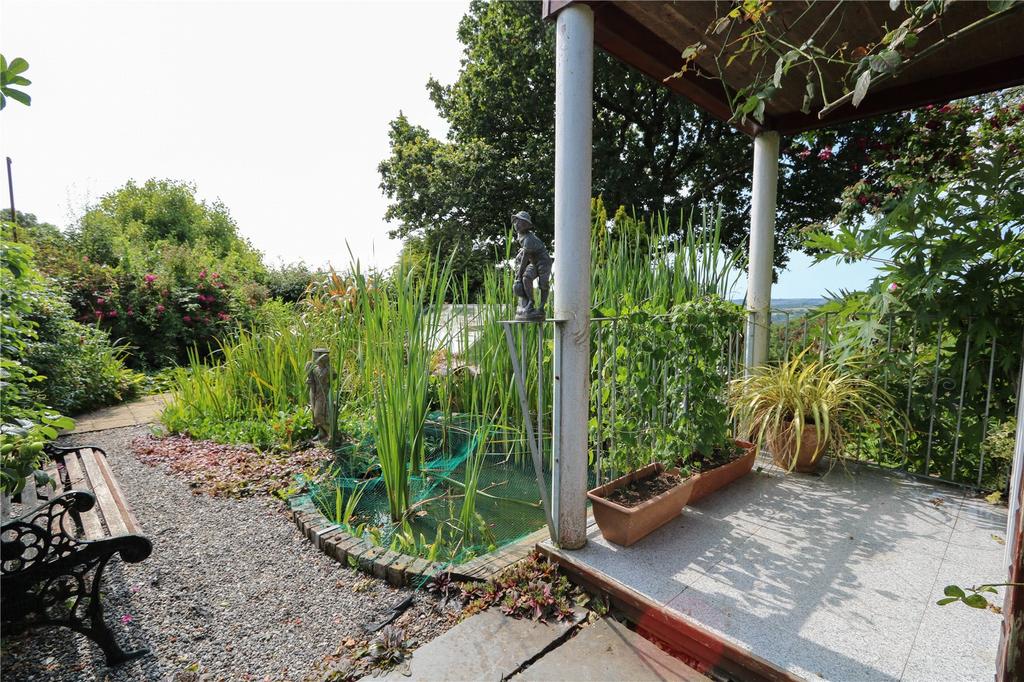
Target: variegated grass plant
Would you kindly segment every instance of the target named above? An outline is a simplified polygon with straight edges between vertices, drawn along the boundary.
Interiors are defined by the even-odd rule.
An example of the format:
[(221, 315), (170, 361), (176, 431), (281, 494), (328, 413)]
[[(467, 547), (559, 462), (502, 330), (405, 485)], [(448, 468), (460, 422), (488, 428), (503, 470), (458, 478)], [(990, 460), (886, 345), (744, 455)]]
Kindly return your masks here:
[(759, 368), (748, 376), (733, 380), (730, 385), (730, 400), (733, 418), (740, 424), (741, 433), (749, 435), (759, 449), (767, 443), (779, 440), (793, 444), (794, 452), (800, 452), (805, 427), (812, 427), (818, 443), (815, 461), (828, 451), (839, 457), (843, 456), (852, 432), (871, 425), (894, 437), (899, 418), (893, 396), (862, 375), (855, 357), (842, 362), (822, 361), (807, 348), (791, 359)]

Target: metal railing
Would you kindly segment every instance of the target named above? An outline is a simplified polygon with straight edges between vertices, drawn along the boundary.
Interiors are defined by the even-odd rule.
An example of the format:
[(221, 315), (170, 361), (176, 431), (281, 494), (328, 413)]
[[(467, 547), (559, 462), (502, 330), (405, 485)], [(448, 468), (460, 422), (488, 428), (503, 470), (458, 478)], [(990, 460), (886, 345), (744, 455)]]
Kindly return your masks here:
[[(847, 425), (854, 433), (841, 457), (975, 489), (996, 490), (1004, 487), (1011, 460), (995, 459), (982, 446), (994, 423), (1012, 418), (1020, 396), (1020, 370), (1024, 349), (1024, 337), (1000, 339), (970, 323), (954, 330), (940, 320), (924, 327), (906, 315), (843, 317), (830, 311), (773, 309), (769, 326), (769, 363), (787, 359), (809, 347), (823, 362), (859, 356), (861, 371), (896, 398), (907, 422), (894, 443), (873, 424)], [(590, 479), (596, 486), (607, 475), (606, 458), (614, 456), (622, 434), (608, 429), (622, 408), (618, 362), (645, 362), (648, 375), (661, 377), (662, 384), (679, 369), (670, 356), (654, 367), (652, 358), (623, 356), (619, 341), (622, 328), (631, 322), (620, 318), (595, 318), (591, 326), (592, 371), (590, 397), (591, 406)], [(527, 427), (524, 435), (539, 470), (551, 471), (551, 438), (554, 401), (548, 399), (554, 368), (550, 350), (554, 321), (542, 323), (504, 323), (509, 350), (514, 354), (516, 372), (524, 377), (519, 400)], [(737, 378), (744, 373), (745, 323), (726, 335), (721, 346), (719, 368), (725, 378)], [(645, 419), (656, 426), (687, 413), (688, 398), (665, 391), (661, 402)], [(856, 344), (849, 341), (857, 324), (873, 328), (871, 340)], [(529, 395), (526, 377), (531, 377)], [(610, 372), (596, 370), (611, 366)]]

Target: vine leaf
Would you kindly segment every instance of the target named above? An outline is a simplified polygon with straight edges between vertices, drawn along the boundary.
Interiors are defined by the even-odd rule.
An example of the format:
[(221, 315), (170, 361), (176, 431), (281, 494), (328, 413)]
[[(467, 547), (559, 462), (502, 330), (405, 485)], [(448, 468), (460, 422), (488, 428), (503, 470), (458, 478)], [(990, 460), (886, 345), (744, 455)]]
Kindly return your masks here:
[(855, 107), (859, 106), (859, 105), (867, 93), (871, 82), (872, 76), (870, 70), (865, 70), (858, 78), (855, 85), (852, 101), (852, 105)]

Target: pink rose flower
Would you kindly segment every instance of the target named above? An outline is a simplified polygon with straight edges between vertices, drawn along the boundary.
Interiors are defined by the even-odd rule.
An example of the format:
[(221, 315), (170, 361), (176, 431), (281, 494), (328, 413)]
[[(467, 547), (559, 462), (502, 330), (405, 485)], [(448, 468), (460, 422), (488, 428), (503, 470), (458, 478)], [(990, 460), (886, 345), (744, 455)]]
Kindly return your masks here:
[(159, 303), (156, 307), (157, 312), (162, 314), (165, 310), (165, 306)]
[(132, 317), (134, 316), (134, 312), (132, 308), (128, 308), (126, 311), (126, 315), (130, 317)]
[(900, 285), (896, 282), (891, 282), (888, 288), (889, 292), (894, 294), (898, 292), (900, 288)]
[(118, 313), (116, 310), (112, 310), (107, 313), (107, 317), (110, 318), (114, 318), (118, 317)]
[(199, 279), (201, 279), (201, 280), (206, 278), (206, 272), (204, 268), (199, 274)]
[(102, 297), (97, 297), (96, 301), (98, 305), (102, 305), (105, 303), (105, 299)]
[(833, 152), (831, 147), (825, 147), (819, 152), (818, 156), (819, 160), (826, 161), (832, 158)]
[(183, 315), (182, 320), (187, 324), (191, 324), (192, 320), (191, 316), (187, 315)]
[(146, 274), (144, 277), (145, 282), (148, 284), (152, 284), (157, 278), (155, 274)]

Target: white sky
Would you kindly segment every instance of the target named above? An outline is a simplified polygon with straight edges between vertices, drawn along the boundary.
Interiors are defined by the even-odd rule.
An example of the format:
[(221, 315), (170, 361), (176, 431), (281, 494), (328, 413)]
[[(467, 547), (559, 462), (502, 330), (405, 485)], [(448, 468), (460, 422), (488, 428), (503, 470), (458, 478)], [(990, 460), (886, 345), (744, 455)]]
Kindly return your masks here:
[(436, 134), (446, 131), (426, 95), (425, 82), (432, 75), (447, 83), (456, 77), (462, 48), (454, 34), (468, 3), (122, 2), (3, 0), (0, 4), (0, 43), (8, 59), (23, 55), (30, 63), (32, 107), (10, 102), (1, 115), (3, 153), (13, 158), (16, 207), (65, 227), (85, 204), (133, 179), (160, 177), (193, 181), (204, 198), (221, 198), (244, 233), (269, 260), (348, 263), (346, 240), (358, 256), (381, 265), (391, 265), (400, 245), (387, 239), (377, 164), (388, 155), (387, 125), (401, 111)]
[[(270, 262), (304, 260), (313, 265), (348, 263), (347, 242), (362, 262), (390, 266), (401, 245), (388, 239), (383, 216), (387, 203), (379, 188), (378, 163), (388, 155), (387, 125), (401, 111), (440, 137), (447, 130), (427, 97), (425, 85), (431, 74), (446, 84), (456, 79), (461, 51), (455, 32), (468, 2), (201, 2), (0, 0), (0, 44), (7, 58), (25, 57), (30, 63), (32, 107), (10, 102), (0, 117), (0, 148), (13, 159), (16, 206), (63, 227), (69, 225), (87, 204), (131, 179), (166, 178), (193, 181), (202, 198), (223, 200), (244, 234)], [(812, 297), (831, 289), (862, 287), (871, 268), (828, 264), (810, 269), (798, 255), (773, 292), (775, 297)]]

